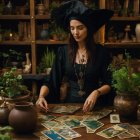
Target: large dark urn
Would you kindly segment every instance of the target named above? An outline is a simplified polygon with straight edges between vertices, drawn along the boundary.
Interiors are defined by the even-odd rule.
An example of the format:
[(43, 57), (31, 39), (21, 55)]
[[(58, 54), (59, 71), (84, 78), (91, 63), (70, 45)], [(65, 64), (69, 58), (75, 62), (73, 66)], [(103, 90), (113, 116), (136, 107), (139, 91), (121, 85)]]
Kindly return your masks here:
[(138, 101), (138, 97), (136, 95), (132, 94), (126, 94), (122, 93), (120, 94), (118, 93), (114, 100), (114, 106), (117, 111), (120, 115), (121, 116), (127, 119), (134, 120), (137, 118)]
[(33, 131), (36, 129), (37, 121), (37, 114), (36, 110), (31, 102), (17, 102), (14, 107), (11, 111), (9, 115), (9, 123), (14, 129), (16, 133), (21, 133), (23, 134), (35, 132)]

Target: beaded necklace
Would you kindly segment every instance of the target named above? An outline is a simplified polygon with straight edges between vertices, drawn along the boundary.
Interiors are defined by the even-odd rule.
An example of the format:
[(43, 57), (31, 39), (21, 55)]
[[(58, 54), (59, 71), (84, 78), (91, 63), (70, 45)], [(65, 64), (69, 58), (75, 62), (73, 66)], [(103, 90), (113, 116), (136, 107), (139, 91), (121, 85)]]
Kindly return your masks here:
[(78, 93), (80, 97), (81, 96), (85, 95), (84, 87), (85, 81), (85, 75), (87, 64), (86, 55), (82, 54), (82, 56), (80, 59), (80, 54), (78, 51), (79, 56), (78, 54), (79, 58), (79, 65), (80, 63), (79, 72), (78, 69), (77, 70), (74, 62), (74, 66), (75, 74), (77, 78), (77, 82), (79, 86), (80, 91), (79, 89)]

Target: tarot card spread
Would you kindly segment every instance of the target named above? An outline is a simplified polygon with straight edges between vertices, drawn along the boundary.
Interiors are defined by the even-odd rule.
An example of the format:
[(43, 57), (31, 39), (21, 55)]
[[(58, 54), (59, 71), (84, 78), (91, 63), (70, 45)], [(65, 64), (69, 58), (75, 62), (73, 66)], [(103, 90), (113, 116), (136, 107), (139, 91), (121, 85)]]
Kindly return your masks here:
[(117, 136), (121, 139), (135, 137), (139, 137), (140, 135), (140, 131), (128, 123), (122, 123), (117, 125), (127, 130), (128, 131)]
[(82, 107), (78, 106), (70, 105), (66, 106), (59, 105), (51, 108), (50, 108), (49, 112), (53, 113), (64, 114), (73, 114), (74, 113)]
[(101, 136), (105, 138), (112, 138), (118, 135), (127, 131), (127, 130), (117, 125), (114, 125), (112, 126), (97, 133), (96, 134)]

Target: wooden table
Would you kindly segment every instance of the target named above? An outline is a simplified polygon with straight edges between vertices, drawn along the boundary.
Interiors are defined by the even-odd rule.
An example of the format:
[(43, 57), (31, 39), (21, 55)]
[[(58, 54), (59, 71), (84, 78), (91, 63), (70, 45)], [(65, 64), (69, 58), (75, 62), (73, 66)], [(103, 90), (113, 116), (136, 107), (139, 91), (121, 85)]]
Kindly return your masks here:
[[(112, 126), (111, 122), (110, 124), (109, 116), (106, 117), (102, 119), (99, 120), (103, 123), (104, 123), (104, 126), (99, 129), (94, 133), (86, 133), (86, 129), (85, 127), (81, 128), (79, 128), (73, 129), (77, 132), (82, 135), (81, 137), (74, 139), (77, 140), (107, 140), (107, 139), (100, 136), (96, 135), (97, 132), (102, 130), (110, 126)], [(14, 140), (39, 140), (40, 138), (35, 136), (35, 135), (32, 134), (28, 135), (23, 135), (13, 134)], [(122, 123), (125, 122), (125, 123), (128, 122), (131, 124), (140, 124), (140, 122), (134, 121), (136, 122), (132, 122), (125, 120), (124, 120), (121, 118), (120, 118)], [(40, 123), (39, 121), (38, 123), (37, 127), (37, 131), (39, 130), (43, 130), (45, 129)], [(83, 115), (83, 113), (80, 109), (79, 111), (78, 111), (73, 115)], [(129, 139), (124, 139), (127, 140), (140, 140), (140, 138), (131, 138)], [(115, 138), (111, 138), (111, 140), (121, 140), (117, 137), (113, 137)], [(49, 107), (51, 107), (59, 104), (50, 104)], [(49, 112), (48, 114), (50, 114)]]

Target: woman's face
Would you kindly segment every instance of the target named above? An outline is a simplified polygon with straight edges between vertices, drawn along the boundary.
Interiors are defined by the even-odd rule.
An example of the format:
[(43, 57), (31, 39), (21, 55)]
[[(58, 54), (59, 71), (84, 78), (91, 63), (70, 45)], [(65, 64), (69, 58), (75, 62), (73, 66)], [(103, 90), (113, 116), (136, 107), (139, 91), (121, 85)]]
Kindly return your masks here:
[(87, 36), (87, 28), (83, 23), (79, 21), (74, 19), (75, 20), (71, 20), (70, 23), (70, 29), (71, 33), (76, 41), (79, 42), (85, 41), (85, 40)]

